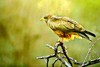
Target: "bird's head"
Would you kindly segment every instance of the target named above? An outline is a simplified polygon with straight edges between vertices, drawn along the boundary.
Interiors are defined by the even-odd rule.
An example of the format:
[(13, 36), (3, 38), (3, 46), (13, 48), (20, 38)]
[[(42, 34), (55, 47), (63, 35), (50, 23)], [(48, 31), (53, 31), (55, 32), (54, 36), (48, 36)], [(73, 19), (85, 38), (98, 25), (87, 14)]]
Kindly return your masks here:
[(47, 23), (47, 21), (52, 19), (53, 16), (52, 15), (48, 15), (43, 17), (42, 16), (41, 21), (43, 21)]

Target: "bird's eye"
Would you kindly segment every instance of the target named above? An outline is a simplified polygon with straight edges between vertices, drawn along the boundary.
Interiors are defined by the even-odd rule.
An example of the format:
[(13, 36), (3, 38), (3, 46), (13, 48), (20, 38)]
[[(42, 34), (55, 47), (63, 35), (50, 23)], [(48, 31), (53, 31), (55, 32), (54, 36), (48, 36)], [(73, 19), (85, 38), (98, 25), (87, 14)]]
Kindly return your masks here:
[(47, 19), (47, 17), (44, 17), (44, 19)]

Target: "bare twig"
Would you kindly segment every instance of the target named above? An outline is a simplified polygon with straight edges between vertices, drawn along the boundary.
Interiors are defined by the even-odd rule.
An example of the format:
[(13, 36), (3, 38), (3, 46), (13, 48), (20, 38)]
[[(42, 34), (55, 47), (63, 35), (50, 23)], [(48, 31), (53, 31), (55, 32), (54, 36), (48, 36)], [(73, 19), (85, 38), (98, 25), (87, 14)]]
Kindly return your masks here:
[[(58, 59), (55, 61), (60, 60), (67, 67), (71, 67), (63, 58), (57, 55), (56, 58)], [(55, 54), (49, 55), (48, 56), (41, 56), (41, 57), (37, 57), (37, 59), (47, 59), (48, 62), (48, 59), (55, 57)], [(55, 64), (55, 63), (52, 63)], [(47, 64), (46, 64), (47, 65)], [(53, 66), (54, 66), (54, 65)], [(48, 67), (48, 66), (47, 67)]]
[[(95, 64), (100, 63), (100, 58), (98, 58), (96, 59), (85, 62), (84, 61), (84, 65), (81, 67), (83, 67)], [(54, 54), (46, 56), (37, 57), (37, 59), (42, 59), (53, 58), (54, 56)], [(70, 60), (72, 60), (74, 64), (79, 65), (81, 66), (82, 64), (82, 62), (78, 62), (78, 61), (70, 57)], [(61, 59), (66, 58), (64, 55), (62, 58), (60, 58), (60, 60), (63, 64), (65, 64), (65, 61), (62, 61)], [(57, 57), (55, 61), (58, 61), (59, 59), (59, 57)], [(54, 64), (55, 64), (55, 63), (54, 62)]]
[(100, 58), (98, 58), (93, 60), (83, 63), (85, 64), (81, 67), (85, 67), (91, 65), (98, 63), (100, 63)]
[(62, 49), (63, 53), (67, 59), (71, 66), (73, 66), (71, 61), (70, 60), (68, 56), (65, 48), (62, 42), (60, 45)]
[(54, 47), (48, 44), (46, 44), (46, 46), (54, 50)]
[(48, 67), (49, 59), (55, 57), (55, 54), (50, 54), (52, 55), (45, 56), (37, 57), (37, 59), (46, 59), (47, 60), (46, 63), (46, 67)]
[[(61, 64), (63, 64), (67, 67), (73, 67), (69, 65), (62, 57), (58, 56), (56, 57), (63, 63)], [(63, 61), (64, 62), (62, 62), (62, 61)]]
[[(65, 47), (64, 47), (62, 42), (58, 41), (55, 45), (54, 47), (55, 55), (60, 61), (63, 61), (63, 63), (65, 66), (71, 67), (72, 66), (72, 64), (67, 54), (66, 53)], [(69, 66), (68, 62), (67, 64), (64, 59), (61, 59), (63, 58), (57, 55), (58, 53), (58, 47), (61, 46), (63, 53), (67, 59), (70, 64)], [(70, 66), (70, 65), (71, 65), (71, 66)]]
[[(57, 42), (53, 48), (51, 45), (47, 44), (47, 47), (49, 47), (50, 49), (54, 50), (54, 54), (52, 54), (47, 56), (41, 56), (41, 57), (37, 57), (37, 59), (46, 59), (46, 67), (48, 67), (49, 61), (50, 58), (54, 58), (55, 57), (56, 59), (54, 60), (54, 62), (52, 63), (52, 67), (54, 67), (56, 62), (59, 60), (61, 62), (61, 66), (60, 67), (62, 67), (62, 63), (65, 67), (73, 67), (71, 66), (72, 65), (72, 62), (71, 61), (73, 61), (73, 63), (82, 67), (85, 67), (90, 65), (92, 65), (97, 63), (100, 63), (100, 57), (96, 59), (93, 60), (87, 61), (88, 62), (84, 61), (84, 62), (79, 62), (73, 58), (69, 57), (68, 56), (64, 46), (62, 42)], [(94, 45), (96, 44), (97, 41), (100, 40), (100, 38), (99, 38), (91, 45), (91, 47), (89, 48), (87, 55), (86, 55), (85, 60), (89, 55)], [(61, 46), (62, 49), (62, 51), (58, 51), (58, 47)], [(69, 61), (67, 62), (65, 59), (67, 59)], [(61, 56), (60, 54), (62, 54)], [(68, 62), (69, 62), (69, 63)]]
[(54, 67), (55, 64), (58, 60), (58, 58), (56, 58), (53, 63), (52, 66), (53, 67)]
[(61, 46), (63, 52), (59, 51), (59, 53), (63, 53), (67, 59), (71, 66), (72, 66), (72, 64), (68, 56), (65, 48), (62, 42), (58, 41), (55, 45), (55, 47), (54, 48), (50, 46), (48, 44), (48, 48), (49, 46), (50, 48), (55, 50), (55, 55), (59, 54), (58, 53), (58, 46)]
[[(48, 44), (46, 44), (46, 46), (52, 49), (53, 51), (54, 49), (54, 47)], [(58, 51), (58, 53), (63, 54), (63, 52), (62, 51)]]
[[(44, 59), (42, 58), (47, 59), (46, 66), (48, 67), (49, 59), (55, 57), (57, 58), (57, 60), (56, 59), (52, 65), (53, 67), (56, 62), (57, 61), (58, 61), (58, 60), (62, 62), (62, 64), (63, 64), (67, 67), (72, 67), (72, 64), (66, 52), (65, 47), (64, 47), (62, 42), (58, 41), (55, 45), (54, 47), (53, 47), (49, 45), (47, 45), (48, 47), (54, 50), (54, 54), (48, 56), (36, 57), (39, 59)], [(64, 55), (65, 55), (66, 58), (70, 64), (69, 64), (63, 59), (62, 58), (62, 57), (58, 55), (60, 53)], [(61, 47), (63, 51), (64, 52), (58, 51), (58, 48), (60, 45)]]
[(83, 66), (84, 66), (84, 62), (85, 62), (87, 58), (90, 54), (93, 47), (96, 43), (99, 39), (100, 41), (100, 38), (99, 38), (94, 42), (93, 43), (90, 47), (86, 56), (82, 65)]

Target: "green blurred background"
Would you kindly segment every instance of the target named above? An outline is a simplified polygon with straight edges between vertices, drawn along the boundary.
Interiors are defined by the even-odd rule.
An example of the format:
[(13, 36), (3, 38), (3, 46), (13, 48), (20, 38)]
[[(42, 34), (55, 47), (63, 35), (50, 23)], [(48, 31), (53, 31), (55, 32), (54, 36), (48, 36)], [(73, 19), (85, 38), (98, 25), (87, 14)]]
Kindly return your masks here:
[[(87, 30), (91, 31), (97, 35), (97, 37), (91, 39), (96, 40), (99, 36), (100, 38), (100, 0), (0, 0), (0, 67), (45, 67), (45, 61), (43, 60), (37, 60), (36, 57), (45, 55), (52, 54), (53, 52), (52, 50), (46, 47), (46, 44), (51, 44), (53, 47), (56, 42), (58, 38), (51, 30), (51, 29), (46, 26), (46, 24), (41, 21), (40, 22), (40, 18), (44, 16), (49, 14), (61, 16), (67, 16), (77, 21), (84, 26)], [(64, 42), (64, 43), (67, 47), (67, 48), (69, 55), (79, 61), (84, 61), (84, 59), (86, 55), (91, 43), (87, 40), (85, 39), (79, 40), (81, 39), (75, 39), (75, 40), (68, 42)], [(95, 46), (94, 46), (90, 56), (90, 60), (93, 59), (100, 57), (100, 46), (99, 44), (100, 42), (98, 41)], [(100, 64), (97, 64), (89, 67), (100, 67)], [(49, 66), (51, 66), (53, 59), (51, 59), (50, 62)], [(56, 64), (56, 67), (59, 67), (59, 64)], [(59, 61), (58, 63), (60, 63)]]

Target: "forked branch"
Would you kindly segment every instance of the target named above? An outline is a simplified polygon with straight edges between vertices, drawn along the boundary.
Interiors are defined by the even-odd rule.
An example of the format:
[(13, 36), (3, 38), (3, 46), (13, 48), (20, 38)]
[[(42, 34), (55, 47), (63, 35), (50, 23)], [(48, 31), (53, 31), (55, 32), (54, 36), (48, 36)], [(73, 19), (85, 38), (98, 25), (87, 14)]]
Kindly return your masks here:
[[(52, 64), (52, 67), (54, 67), (56, 62), (59, 61), (61, 62), (61, 67), (62, 67), (63, 64), (65, 67), (73, 67), (72, 61), (75, 65), (78, 65), (82, 67), (84, 67), (95, 64), (100, 63), (100, 57), (96, 59), (82, 62), (79, 62), (73, 58), (69, 57), (68, 54), (68, 53), (65, 48), (62, 42), (58, 41), (55, 45), (54, 47), (48, 44), (47, 43), (47, 47), (48, 47), (53, 50), (54, 50), (54, 54), (53, 54), (46, 56), (41, 56), (36, 58), (39, 59), (46, 59), (46, 67), (50, 66), (49, 65), (49, 62), (50, 58), (56, 58)], [(92, 48), (96, 43), (99, 39), (100, 41), (100, 38), (98, 38), (92, 45), (89, 49), (88, 53), (86, 54), (89, 55), (90, 53)], [(58, 49), (59, 45), (62, 49), (62, 51), (58, 51)], [(67, 58), (68, 61), (66, 61)], [(60, 55), (61, 54), (63, 55)]]

